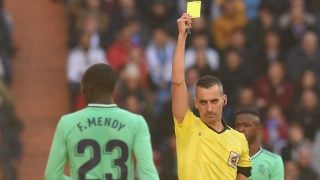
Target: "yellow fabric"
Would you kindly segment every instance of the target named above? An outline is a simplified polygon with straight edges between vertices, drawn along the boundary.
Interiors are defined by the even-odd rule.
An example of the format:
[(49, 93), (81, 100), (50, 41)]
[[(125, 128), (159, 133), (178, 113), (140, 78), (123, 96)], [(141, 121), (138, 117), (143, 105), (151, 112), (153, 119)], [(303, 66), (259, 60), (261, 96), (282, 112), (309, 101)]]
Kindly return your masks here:
[[(218, 133), (208, 127), (196, 116), (195, 116), (189, 109), (184, 118), (183, 122), (179, 124), (176, 119), (174, 120), (177, 146), (178, 170), (179, 180), (207, 180), (211, 179), (218, 180), (227, 180), (236, 179), (237, 167), (251, 167), (251, 162), (249, 156), (248, 144), (243, 134), (236, 131), (229, 127), (221, 133)], [(240, 159), (237, 161), (236, 155)]]
[(212, 27), (213, 25), (212, 32), (213, 30), (214, 40), (216, 45), (219, 49), (223, 49), (227, 47), (231, 36), (234, 30), (243, 28), (246, 24), (246, 18), (243, 16), (235, 16), (231, 18), (232, 17), (223, 16), (219, 16), (215, 21), (214, 19)]
[[(234, 1), (234, 13), (233, 17), (228, 17), (223, 14), (223, 13), (218, 17), (212, 21), (212, 31), (214, 39), (213, 39), (218, 49), (223, 49), (227, 47), (231, 36), (234, 30), (240, 28), (244, 28), (247, 22), (247, 20), (245, 12), (245, 5), (242, 0), (238, 0)], [(223, 3), (225, 3), (225, 0), (220, 0), (218, 3), (221, 7)]]

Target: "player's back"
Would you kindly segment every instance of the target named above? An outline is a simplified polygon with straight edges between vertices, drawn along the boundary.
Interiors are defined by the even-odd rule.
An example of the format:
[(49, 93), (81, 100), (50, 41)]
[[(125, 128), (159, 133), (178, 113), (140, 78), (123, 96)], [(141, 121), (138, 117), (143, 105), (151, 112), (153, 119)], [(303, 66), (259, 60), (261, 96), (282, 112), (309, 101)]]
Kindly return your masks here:
[(108, 105), (92, 104), (82, 110), (63, 116), (57, 128), (61, 129), (66, 143), (68, 154), (68, 159), (70, 163), (71, 177), (77, 179), (133, 179), (134, 175), (133, 169), (133, 162), (134, 142), (140, 127), (146, 125), (143, 117), (124, 110), (114, 105)]

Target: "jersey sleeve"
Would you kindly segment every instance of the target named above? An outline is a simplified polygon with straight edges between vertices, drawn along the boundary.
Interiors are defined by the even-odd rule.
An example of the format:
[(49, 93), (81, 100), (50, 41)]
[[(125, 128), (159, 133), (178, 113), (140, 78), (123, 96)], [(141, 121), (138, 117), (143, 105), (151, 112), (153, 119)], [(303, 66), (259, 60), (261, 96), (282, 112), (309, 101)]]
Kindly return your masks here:
[(274, 162), (273, 167), (270, 173), (270, 180), (277, 180), (284, 179), (284, 165), (281, 157), (279, 155), (276, 160)]
[(195, 116), (191, 110), (189, 109), (188, 109), (182, 122), (183, 123), (179, 123), (174, 116), (174, 119), (175, 131), (177, 139), (181, 136), (183, 136), (183, 134), (188, 132), (192, 123), (192, 117)]
[(251, 162), (249, 154), (249, 150), (248, 143), (246, 139), (243, 134), (240, 135), (241, 139), (242, 143), (241, 142), (242, 146), (242, 152), (240, 156), (240, 158), (238, 164), (239, 167), (251, 167)]
[(137, 162), (137, 166), (138, 174), (140, 180), (158, 180), (159, 178), (157, 171), (153, 162), (153, 155), (151, 143), (150, 135), (147, 123), (146, 122), (142, 116), (140, 116), (141, 118), (138, 125), (135, 139), (134, 144), (134, 154), (136, 158)]
[(64, 170), (65, 164), (67, 160), (67, 149), (64, 138), (64, 134), (63, 130), (62, 121), (60, 120), (57, 126), (52, 143), (50, 152), (45, 172), (45, 180), (67, 180), (70, 178), (66, 176), (64, 176)]

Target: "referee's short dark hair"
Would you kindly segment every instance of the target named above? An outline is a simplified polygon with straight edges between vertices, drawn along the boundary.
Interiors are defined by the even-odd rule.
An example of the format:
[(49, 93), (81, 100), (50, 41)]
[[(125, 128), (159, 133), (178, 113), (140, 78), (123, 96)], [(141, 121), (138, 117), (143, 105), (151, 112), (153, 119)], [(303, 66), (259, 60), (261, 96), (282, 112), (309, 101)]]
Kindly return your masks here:
[(83, 76), (81, 84), (83, 93), (86, 99), (90, 99), (95, 98), (103, 94), (112, 94), (115, 88), (116, 83), (117, 79), (117, 76), (114, 70), (108, 65), (103, 63), (99, 63), (99, 64), (92, 65), (92, 66), (88, 68)]
[(217, 77), (209, 75), (204, 75), (206, 76), (202, 76), (197, 82), (196, 87), (209, 88), (212, 86), (217, 85), (218, 85), (221, 92), (223, 95), (223, 86), (221, 81)]

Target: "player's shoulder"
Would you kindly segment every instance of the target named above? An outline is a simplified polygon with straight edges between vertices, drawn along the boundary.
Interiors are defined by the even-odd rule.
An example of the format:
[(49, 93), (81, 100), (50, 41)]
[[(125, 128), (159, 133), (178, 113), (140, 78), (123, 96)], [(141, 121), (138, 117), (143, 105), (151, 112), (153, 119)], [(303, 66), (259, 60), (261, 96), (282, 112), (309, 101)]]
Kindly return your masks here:
[(236, 139), (240, 142), (242, 142), (242, 144), (247, 144), (247, 140), (244, 134), (238, 131), (227, 125), (226, 127), (231, 136)]
[(125, 109), (119, 107), (118, 109), (119, 113), (121, 113), (122, 116), (128, 117), (128, 119), (129, 119), (136, 122), (144, 121), (145, 120), (143, 116), (140, 114), (136, 114), (138, 113), (131, 112)]
[(68, 113), (61, 116), (60, 121), (62, 123), (70, 122), (79, 118), (80, 115), (81, 117), (82, 113), (83, 115), (84, 109), (83, 109), (73, 112)]
[(137, 113), (131, 112), (125, 109), (121, 108), (118, 109), (121, 111), (122, 111), (130, 116), (137, 117), (142, 117), (142, 115)]
[(263, 148), (262, 150), (262, 154), (268, 158), (269, 159), (277, 160), (281, 160), (282, 162), (282, 160), (281, 156), (277, 154)]

